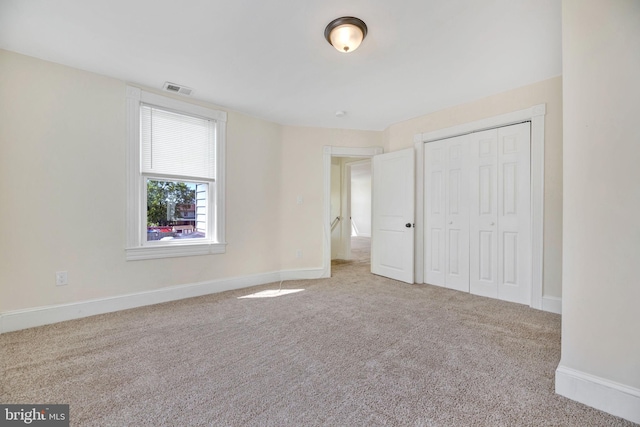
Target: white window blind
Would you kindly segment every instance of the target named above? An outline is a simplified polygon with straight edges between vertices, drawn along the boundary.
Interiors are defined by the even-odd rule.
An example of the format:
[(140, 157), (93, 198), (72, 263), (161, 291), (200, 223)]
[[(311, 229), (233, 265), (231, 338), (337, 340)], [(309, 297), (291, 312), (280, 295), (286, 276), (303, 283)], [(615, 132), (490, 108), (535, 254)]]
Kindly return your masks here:
[(215, 179), (215, 120), (181, 114), (147, 105), (141, 105), (141, 140), (142, 172), (150, 174), (169, 175), (209, 179)]

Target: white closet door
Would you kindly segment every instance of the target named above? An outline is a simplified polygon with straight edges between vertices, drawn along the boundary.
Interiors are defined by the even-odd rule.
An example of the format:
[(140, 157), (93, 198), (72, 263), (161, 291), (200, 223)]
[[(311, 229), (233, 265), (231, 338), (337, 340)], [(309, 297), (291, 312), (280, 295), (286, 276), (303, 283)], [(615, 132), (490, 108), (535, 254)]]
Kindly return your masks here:
[(530, 305), (531, 294), (530, 123), (524, 123), (425, 144), (425, 152), (425, 282), (481, 295)]
[(425, 283), (445, 287), (445, 223), (446, 219), (445, 200), (446, 146), (445, 141), (437, 141), (426, 144), (424, 153), (426, 169), (425, 178), (425, 225)]
[(445, 258), (446, 262), (445, 283), (448, 288), (469, 292), (469, 177), (468, 154), (468, 140), (467, 135), (446, 140), (446, 183), (445, 187), (446, 197), (446, 230), (445, 241), (446, 251)]
[(425, 178), (426, 200), (425, 222), (426, 226), (425, 251), (425, 283), (442, 286), (463, 291), (469, 291), (469, 198), (468, 149), (467, 136), (462, 136), (445, 140), (428, 143), (425, 148), (425, 157), (426, 173)]
[(476, 294), (530, 305), (531, 273), (530, 169), (530, 123), (524, 123), (501, 128), (470, 134), (471, 191), (470, 202), (470, 292)]
[(530, 151), (530, 123), (524, 123), (498, 129), (498, 276), (498, 298), (504, 300), (526, 304), (530, 304), (531, 296), (531, 248)]
[(470, 205), (470, 292), (477, 295), (498, 298), (498, 157), (497, 151), (498, 129), (492, 129), (485, 131), (470, 134)]

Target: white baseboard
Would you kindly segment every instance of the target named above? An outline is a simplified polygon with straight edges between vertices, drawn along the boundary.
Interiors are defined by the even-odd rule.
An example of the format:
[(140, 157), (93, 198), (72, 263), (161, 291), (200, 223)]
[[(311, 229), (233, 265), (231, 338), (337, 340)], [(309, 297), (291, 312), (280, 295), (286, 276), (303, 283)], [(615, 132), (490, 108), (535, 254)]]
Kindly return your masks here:
[(248, 287), (287, 280), (315, 279), (323, 276), (325, 270), (319, 269), (289, 270), (239, 277), (215, 280), (197, 283), (169, 287), (155, 290), (112, 297), (58, 305), (46, 306), (0, 313), (0, 333), (8, 332), (106, 313), (177, 300)]
[(542, 310), (558, 314), (562, 314), (562, 299), (558, 297), (548, 296), (542, 296)]
[(325, 269), (320, 268), (316, 269), (310, 269), (290, 270), (280, 271), (280, 280), (286, 281), (291, 280), (299, 280), (316, 279), (328, 277), (326, 274)]
[(561, 365), (556, 369), (556, 380), (555, 387), (556, 393), (589, 406), (636, 423), (640, 424), (640, 389), (634, 388)]

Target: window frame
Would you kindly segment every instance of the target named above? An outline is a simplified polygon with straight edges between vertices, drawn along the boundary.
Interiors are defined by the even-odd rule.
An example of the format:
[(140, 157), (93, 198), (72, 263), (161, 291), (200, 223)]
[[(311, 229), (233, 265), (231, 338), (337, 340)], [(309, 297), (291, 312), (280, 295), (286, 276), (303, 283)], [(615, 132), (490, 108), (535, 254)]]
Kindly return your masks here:
[[(127, 260), (139, 260), (226, 253), (225, 229), (225, 165), (227, 113), (149, 92), (128, 85), (126, 89), (127, 157), (126, 245), (125, 250)], [(216, 161), (215, 182), (196, 180), (208, 183), (207, 230), (208, 237), (201, 239), (172, 240), (161, 243), (154, 242), (150, 245), (146, 240), (146, 182), (150, 175), (141, 172), (140, 108), (142, 103), (186, 114), (207, 118), (215, 121)], [(184, 178), (160, 175), (152, 175), (156, 179), (184, 181)]]

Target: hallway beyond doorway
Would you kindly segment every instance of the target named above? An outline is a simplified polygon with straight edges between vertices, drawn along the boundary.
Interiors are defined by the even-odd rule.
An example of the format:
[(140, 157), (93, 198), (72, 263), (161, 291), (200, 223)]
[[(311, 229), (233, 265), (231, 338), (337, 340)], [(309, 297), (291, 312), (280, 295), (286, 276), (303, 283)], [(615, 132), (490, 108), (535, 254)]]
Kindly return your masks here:
[(351, 236), (351, 260), (332, 260), (333, 265), (339, 264), (352, 263), (370, 263), (371, 253), (371, 237), (365, 237)]

